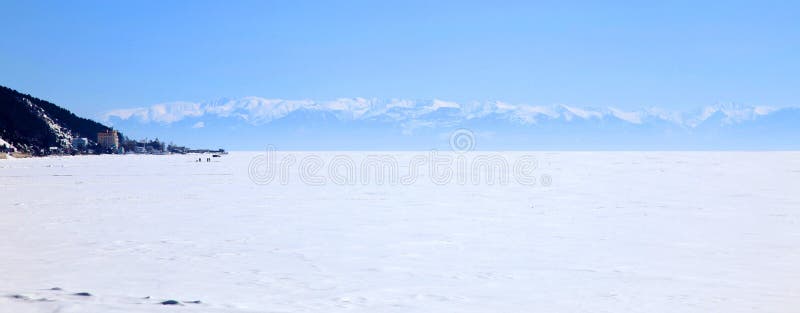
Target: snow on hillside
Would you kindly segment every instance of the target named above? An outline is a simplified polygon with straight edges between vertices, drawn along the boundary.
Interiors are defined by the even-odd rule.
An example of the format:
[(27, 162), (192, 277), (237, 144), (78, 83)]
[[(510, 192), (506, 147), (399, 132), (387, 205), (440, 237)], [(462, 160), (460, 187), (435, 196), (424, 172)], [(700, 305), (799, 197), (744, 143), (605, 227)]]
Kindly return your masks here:
[(57, 122), (47, 115), (43, 108), (37, 106), (30, 101), (30, 99), (25, 98), (24, 100), (29, 107), (41, 118), (43, 119), (48, 126), (59, 139), (60, 147), (67, 147), (70, 145), (73, 138), (71, 131)]
[(14, 148), (14, 146), (10, 144), (10, 143), (6, 141), (1, 137), (0, 138), (0, 146), (5, 145), (5, 146), (10, 148)]
[[(256, 185), (248, 179), (248, 165), (255, 154), (234, 153), (211, 162), (195, 163), (196, 156), (94, 156), (21, 159), (6, 163), (0, 175), (0, 229), (4, 235), (0, 245), (0, 312), (529, 312), (795, 312), (800, 305), (800, 200), (795, 189), (800, 178), (800, 153), (793, 152), (571, 152), (533, 154), (543, 161), (537, 170), (552, 176), (551, 186), (432, 184), (423, 178), (413, 185), (302, 185), (294, 179), (298, 173), (291, 172), (289, 184)], [(159, 303), (176, 299), (178, 305), (168, 307)], [(318, 153), (327, 159), (336, 153)]]

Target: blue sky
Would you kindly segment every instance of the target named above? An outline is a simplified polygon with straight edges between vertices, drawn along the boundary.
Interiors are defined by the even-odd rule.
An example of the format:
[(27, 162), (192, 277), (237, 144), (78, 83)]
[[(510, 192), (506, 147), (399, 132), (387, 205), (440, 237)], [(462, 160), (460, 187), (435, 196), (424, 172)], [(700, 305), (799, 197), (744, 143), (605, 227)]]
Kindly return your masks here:
[(790, 2), (748, 1), (666, 1), (662, 3), (532, 1), (475, 2), (461, 1), (1, 1), (0, 84), (49, 100), (82, 115), (96, 118), (109, 111), (176, 101), (204, 102), (216, 99), (252, 96), (281, 99), (312, 99), (317, 101), (356, 97), (387, 99), (443, 99), (462, 103), (473, 101), (501, 101), (545, 106), (563, 104), (580, 107), (612, 107), (628, 110), (655, 107), (679, 111), (701, 110), (705, 106), (732, 105), (783, 107), (797, 105), (800, 67), (800, 5)]

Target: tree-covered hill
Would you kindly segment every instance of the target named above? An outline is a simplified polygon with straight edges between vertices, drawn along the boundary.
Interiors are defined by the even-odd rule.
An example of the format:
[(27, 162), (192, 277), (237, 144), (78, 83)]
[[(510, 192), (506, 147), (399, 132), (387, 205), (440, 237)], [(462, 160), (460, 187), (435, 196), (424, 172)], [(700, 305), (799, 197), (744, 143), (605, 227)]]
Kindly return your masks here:
[(96, 141), (96, 133), (111, 129), (95, 121), (77, 116), (69, 111), (54, 104), (0, 85), (0, 138), (9, 143), (19, 150), (37, 153), (50, 147), (66, 148), (73, 138), (85, 137), (92, 141)]

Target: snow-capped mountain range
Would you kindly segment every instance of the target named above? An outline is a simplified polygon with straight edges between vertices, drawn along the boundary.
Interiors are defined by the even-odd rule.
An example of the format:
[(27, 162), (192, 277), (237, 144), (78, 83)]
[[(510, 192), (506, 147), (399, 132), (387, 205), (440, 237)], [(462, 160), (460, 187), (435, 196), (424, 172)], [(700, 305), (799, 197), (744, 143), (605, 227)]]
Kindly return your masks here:
[(568, 122), (574, 120), (615, 119), (633, 124), (641, 124), (656, 120), (664, 121), (687, 127), (695, 127), (717, 115), (722, 115), (724, 123), (736, 123), (759, 118), (778, 111), (796, 109), (800, 107), (783, 107), (727, 105), (708, 106), (697, 112), (678, 112), (655, 108), (632, 111), (628, 111), (612, 107), (602, 108), (582, 108), (560, 104), (547, 106), (512, 104), (500, 101), (484, 102), (475, 102), (464, 104), (436, 99), (427, 101), (393, 99), (389, 100), (357, 98), (344, 98), (331, 101), (296, 100), (271, 99), (258, 97), (245, 97), (238, 99), (221, 99), (205, 102), (172, 102), (143, 107), (113, 110), (104, 113), (101, 119), (107, 122), (132, 119), (147, 123), (151, 122), (168, 124), (187, 119), (195, 119), (205, 117), (235, 118), (253, 125), (265, 124), (285, 117), (295, 111), (328, 112), (343, 120), (368, 120), (373, 119), (397, 122), (417, 121), (438, 122), (466, 121), (494, 115), (522, 124), (535, 124), (546, 121), (561, 120)]
[(272, 99), (257, 97), (245, 97), (237, 99), (221, 99), (204, 102), (172, 102), (143, 107), (107, 111), (100, 117), (104, 122), (143, 136), (156, 136), (155, 130), (169, 130), (182, 141), (192, 142), (191, 134), (202, 134), (207, 141), (214, 132), (231, 132), (239, 135), (224, 140), (224, 144), (237, 148), (255, 149), (267, 144), (279, 144), (294, 149), (365, 149), (380, 148), (415, 149), (442, 148), (448, 133), (454, 129), (467, 128), (483, 139), (480, 149), (683, 149), (794, 149), (797, 145), (794, 140), (799, 133), (800, 107), (784, 107), (725, 105), (709, 106), (689, 113), (656, 108), (648, 108), (634, 111), (615, 108), (587, 108), (560, 104), (545, 106), (507, 103), (500, 101), (460, 103), (436, 99), (426, 100), (344, 98), (328, 101)]

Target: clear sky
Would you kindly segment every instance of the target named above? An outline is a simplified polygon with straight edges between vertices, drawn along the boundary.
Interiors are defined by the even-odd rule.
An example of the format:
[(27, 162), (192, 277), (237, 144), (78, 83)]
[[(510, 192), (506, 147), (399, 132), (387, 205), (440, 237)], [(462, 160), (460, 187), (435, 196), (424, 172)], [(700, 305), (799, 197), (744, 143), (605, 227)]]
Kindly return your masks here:
[(740, 1), (581, 2), (483, 1), (105, 1), (0, 1), (0, 84), (49, 100), (90, 118), (110, 109), (142, 106), (171, 101), (200, 101), (225, 97), (256, 96), (274, 98), (323, 100), (344, 97), (423, 99), (444, 99), (452, 101), (483, 101), (494, 100), (541, 105), (560, 104), (629, 108), (653, 106), (677, 109), (695, 108), (722, 103), (781, 106), (798, 104), (800, 74), (800, 6), (796, 2)]

